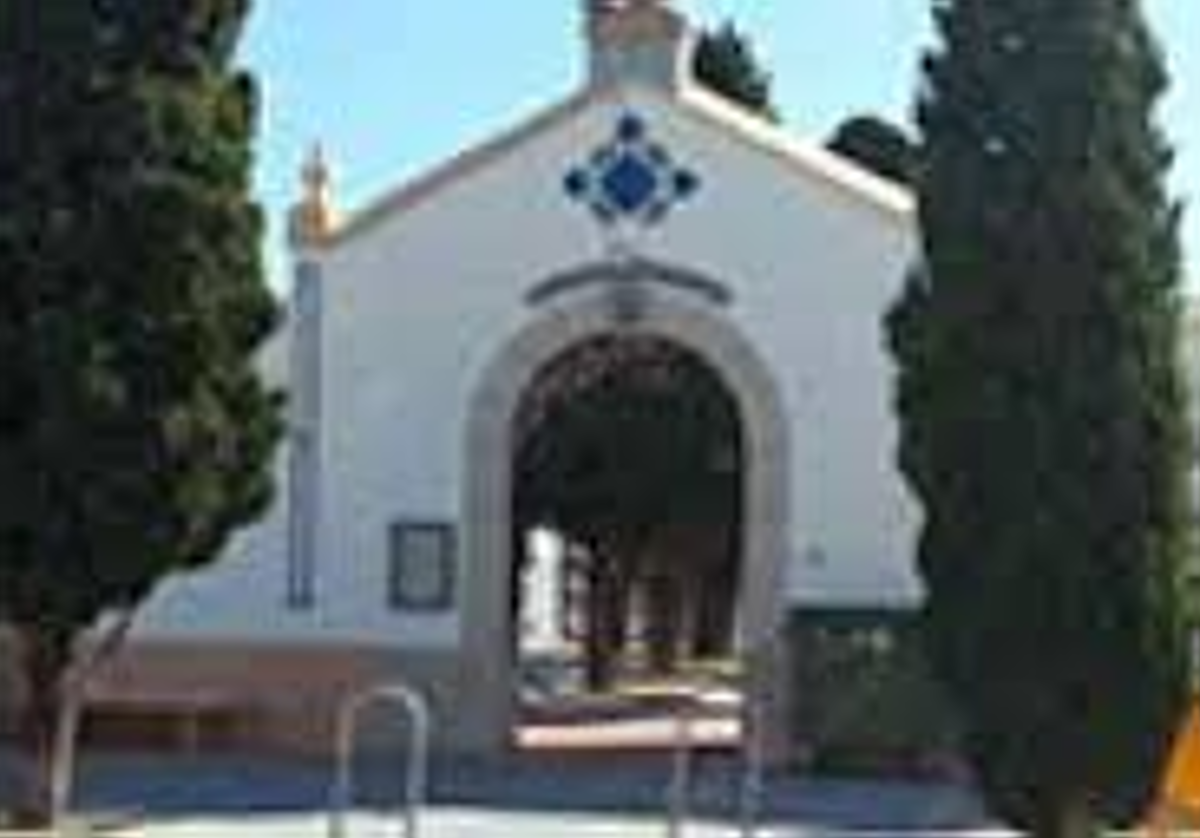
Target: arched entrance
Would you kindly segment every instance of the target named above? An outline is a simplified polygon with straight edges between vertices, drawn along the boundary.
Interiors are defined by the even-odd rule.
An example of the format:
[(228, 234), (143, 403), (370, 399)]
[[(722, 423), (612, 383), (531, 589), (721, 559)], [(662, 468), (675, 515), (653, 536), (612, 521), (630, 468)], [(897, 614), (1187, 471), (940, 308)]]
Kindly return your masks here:
[(740, 687), (731, 667), (737, 636), (744, 501), (742, 421), (736, 400), (714, 369), (689, 350), (654, 335), (617, 330), (568, 348), (535, 376), (519, 404), (514, 437), (513, 641), (521, 677), (522, 743), (538, 748), (565, 731), (597, 733), (597, 723), (612, 715), (655, 722), (645, 744), (661, 741), (671, 728), (654, 697), (688, 684), (726, 690)]
[[(784, 574), (789, 532), (789, 444), (785, 411), (770, 370), (717, 303), (694, 294), (679, 283), (658, 284), (653, 266), (645, 265), (634, 274), (603, 265), (575, 274), (570, 293), (546, 302), (532, 322), (505, 345), (481, 378), (469, 407), (464, 465), (461, 682), (465, 688), (457, 727), (463, 747), (476, 752), (496, 754), (507, 750), (515, 712), (514, 662), (510, 640), (513, 635), (513, 454), (517, 412), (529, 387), (543, 368), (572, 348), (606, 335), (643, 335), (666, 341), (696, 355), (719, 376), (736, 402), (742, 420), (744, 497), (740, 552), (743, 577), (739, 593), (741, 655), (748, 673), (748, 721), (757, 725), (770, 756), (782, 756), (787, 740), (784, 667), (780, 631), (785, 605)], [(629, 303), (636, 282), (636, 311)]]

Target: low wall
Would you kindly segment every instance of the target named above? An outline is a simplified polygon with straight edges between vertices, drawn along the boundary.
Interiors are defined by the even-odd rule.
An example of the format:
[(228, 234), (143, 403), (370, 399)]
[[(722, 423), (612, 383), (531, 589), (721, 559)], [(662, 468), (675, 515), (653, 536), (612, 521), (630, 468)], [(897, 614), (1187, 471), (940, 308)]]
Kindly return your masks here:
[[(434, 729), (441, 748), (455, 748), (455, 730), (443, 722), (454, 718), (454, 713), (437, 713), (437, 708), (454, 707), (462, 691), (450, 658), (353, 645), (326, 646), (272, 645), (250, 642), (188, 642), (145, 642), (130, 645), (100, 669), (88, 687), (90, 709), (85, 727), (102, 744), (174, 747), (228, 747), (289, 756), (327, 757), (334, 751), (337, 713), (345, 699), (372, 686), (402, 680), (426, 694), (440, 722)], [(362, 739), (364, 750), (393, 747), (402, 727), (394, 722), (369, 724)], [(190, 724), (194, 726), (189, 735), (175, 735)], [(219, 721), (220, 731), (212, 730), (206, 721)]]
[(789, 616), (788, 638), (793, 700), (791, 711), (795, 737), (792, 748), (808, 767), (820, 773), (855, 773), (888, 775), (910, 773), (956, 776), (962, 772), (952, 705), (932, 677), (917, 635), (913, 613), (901, 610), (837, 608), (829, 609), (798, 609)]

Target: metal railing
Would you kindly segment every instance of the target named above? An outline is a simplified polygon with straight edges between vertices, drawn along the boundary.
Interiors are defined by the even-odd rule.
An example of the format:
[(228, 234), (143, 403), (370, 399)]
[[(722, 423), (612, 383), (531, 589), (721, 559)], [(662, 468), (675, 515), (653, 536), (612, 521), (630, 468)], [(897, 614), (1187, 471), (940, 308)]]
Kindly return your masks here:
[(738, 826), (740, 838), (753, 838), (757, 834), (765, 785), (765, 741), (764, 736), (766, 724), (763, 698), (747, 679), (743, 685), (747, 703), (742, 712), (742, 762), (738, 795)]
[(428, 775), (429, 747), (431, 719), (427, 701), (418, 691), (404, 684), (394, 683), (375, 687), (350, 697), (342, 706), (338, 720), (337, 765), (331, 796), (328, 838), (348, 838), (348, 813), (354, 801), (354, 767), (361, 718), (366, 711), (377, 706), (392, 706), (402, 711), (409, 725), (409, 736), (406, 764), (403, 834), (406, 838), (419, 838), (420, 809), (424, 805)]
[[(700, 711), (735, 703), (736, 698), (727, 691), (695, 689), (679, 693), (675, 714), (671, 772), (665, 794), (666, 810), (666, 838), (683, 838), (686, 823), (691, 813), (692, 789), (695, 778), (695, 757), (700, 741), (695, 732), (697, 721), (705, 715)], [(761, 749), (758, 745), (757, 725), (751, 723), (743, 710), (742, 718), (743, 760), (742, 771), (738, 774), (737, 812), (740, 835), (752, 837), (757, 823), (758, 800), (761, 788)]]
[(682, 700), (676, 708), (674, 720), (674, 735), (671, 774), (666, 793), (666, 838), (682, 838), (690, 807), (692, 776), (692, 766), (696, 744), (693, 734), (698, 699), (694, 693), (681, 695)]
[[(736, 793), (737, 834), (742, 838), (754, 838), (758, 832), (765, 785), (766, 753), (764, 736), (766, 727), (764, 699), (751, 681), (754, 661), (772, 652), (770, 645), (765, 644), (748, 658), (741, 685), (744, 701), (740, 715), (741, 762)], [(727, 692), (692, 689), (680, 693), (675, 715), (671, 774), (666, 792), (666, 838), (683, 838), (686, 822), (690, 815), (695, 756), (698, 743), (695, 733), (695, 726), (700, 710), (731, 701)]]
[(64, 695), (54, 736), (50, 785), (50, 829), (52, 834), (65, 837), (74, 834), (69, 824), (70, 813), (74, 792), (78, 751), (79, 733), (85, 700), (81, 691), (67, 690)]

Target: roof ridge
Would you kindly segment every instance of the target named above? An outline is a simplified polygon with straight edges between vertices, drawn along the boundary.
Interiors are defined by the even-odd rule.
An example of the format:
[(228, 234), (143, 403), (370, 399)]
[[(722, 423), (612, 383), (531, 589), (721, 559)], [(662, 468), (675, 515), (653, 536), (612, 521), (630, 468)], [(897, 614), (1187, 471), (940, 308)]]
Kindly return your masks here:
[(818, 174), (829, 183), (868, 201), (879, 209), (907, 220), (915, 211), (915, 198), (911, 189), (887, 179), (819, 143), (796, 134), (750, 110), (697, 84), (691, 84), (679, 100), (690, 112), (734, 130), (744, 139), (810, 174)]
[(465, 149), (411, 179), (405, 181), (346, 215), (343, 223), (329, 235), (323, 246), (334, 249), (364, 233), (385, 219), (415, 205), (545, 131), (607, 99), (623, 99), (629, 90), (678, 106), (681, 112), (722, 128), (737, 139), (775, 157), (798, 172), (818, 180), (878, 211), (882, 216), (907, 224), (914, 215), (915, 200), (911, 191), (881, 177), (821, 145), (795, 135), (756, 114), (694, 84), (673, 95), (646, 85), (617, 85), (587, 85), (567, 97), (535, 111), (489, 139)]

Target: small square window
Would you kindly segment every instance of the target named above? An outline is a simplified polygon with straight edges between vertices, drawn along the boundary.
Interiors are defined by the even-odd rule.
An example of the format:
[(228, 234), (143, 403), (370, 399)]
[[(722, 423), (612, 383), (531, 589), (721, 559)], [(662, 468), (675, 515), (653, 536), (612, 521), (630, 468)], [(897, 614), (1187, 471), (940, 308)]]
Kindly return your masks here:
[(455, 534), (452, 526), (446, 523), (426, 522), (403, 522), (392, 527), (390, 538), (388, 593), (389, 607), (398, 611), (433, 612), (446, 611), (452, 607), (454, 595)]

